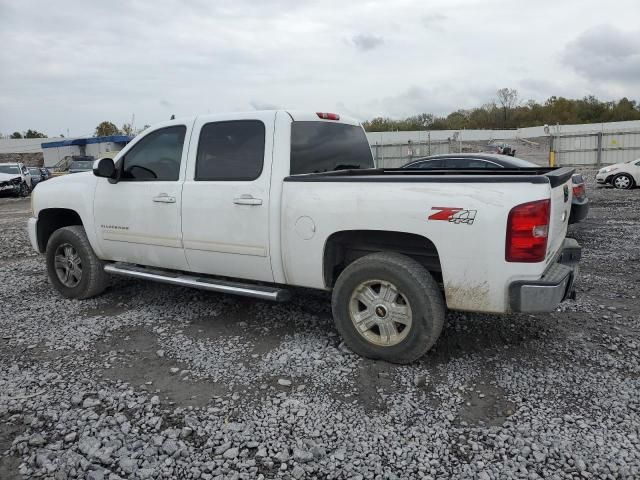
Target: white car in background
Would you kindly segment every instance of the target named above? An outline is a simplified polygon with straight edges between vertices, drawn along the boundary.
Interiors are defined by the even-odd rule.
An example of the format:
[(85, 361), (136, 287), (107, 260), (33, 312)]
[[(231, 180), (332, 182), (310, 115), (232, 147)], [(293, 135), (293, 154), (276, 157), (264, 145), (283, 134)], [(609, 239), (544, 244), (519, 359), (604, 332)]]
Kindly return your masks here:
[(640, 184), (640, 159), (636, 159), (625, 163), (618, 163), (603, 168), (599, 170), (596, 176), (596, 180), (598, 184), (609, 184), (618, 189), (629, 189)]
[(28, 196), (32, 188), (32, 180), (31, 175), (27, 167), (23, 163), (17, 162), (19, 163), (0, 163), (0, 193), (12, 193), (19, 196)]

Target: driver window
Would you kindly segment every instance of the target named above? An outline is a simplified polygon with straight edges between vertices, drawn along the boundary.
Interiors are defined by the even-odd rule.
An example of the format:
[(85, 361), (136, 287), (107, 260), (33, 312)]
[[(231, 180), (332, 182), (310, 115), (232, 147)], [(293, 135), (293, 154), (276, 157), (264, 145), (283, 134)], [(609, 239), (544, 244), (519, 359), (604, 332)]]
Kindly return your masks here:
[(121, 180), (138, 181), (174, 181), (178, 180), (185, 134), (186, 126), (173, 126), (150, 133), (137, 144), (124, 156)]

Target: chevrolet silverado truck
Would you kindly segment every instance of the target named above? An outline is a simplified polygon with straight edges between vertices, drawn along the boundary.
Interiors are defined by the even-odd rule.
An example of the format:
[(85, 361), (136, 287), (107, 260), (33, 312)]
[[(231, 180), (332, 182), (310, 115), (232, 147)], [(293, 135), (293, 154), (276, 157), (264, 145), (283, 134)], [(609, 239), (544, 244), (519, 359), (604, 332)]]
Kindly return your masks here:
[(496, 313), (552, 311), (572, 293), (581, 249), (575, 240), (565, 238), (571, 205), (571, 168), (507, 168), (499, 170), (424, 170), (375, 168), (366, 134), (358, 122), (332, 113), (267, 111), (180, 118), (154, 126), (128, 144), (114, 159), (102, 158), (95, 161), (93, 171), (56, 178), (41, 185), (32, 195), (32, 215), (27, 224), (32, 247), (46, 256), (47, 273), (54, 288), (66, 298), (87, 299), (104, 291), (112, 274), (277, 301), (287, 300), (296, 286), (331, 291), (334, 322), (347, 345), (359, 355), (405, 364), (419, 358), (434, 345), (443, 327), (446, 309)]

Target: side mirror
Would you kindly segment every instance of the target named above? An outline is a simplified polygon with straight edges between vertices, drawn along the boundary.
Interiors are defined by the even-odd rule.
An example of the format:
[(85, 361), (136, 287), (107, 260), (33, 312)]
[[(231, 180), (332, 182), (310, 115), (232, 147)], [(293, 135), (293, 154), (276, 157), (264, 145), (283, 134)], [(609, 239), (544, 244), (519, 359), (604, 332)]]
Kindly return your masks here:
[(116, 170), (115, 165), (113, 159), (109, 158), (100, 158), (95, 161), (93, 165), (93, 172), (95, 176), (105, 178), (111, 179), (115, 178), (116, 174)]

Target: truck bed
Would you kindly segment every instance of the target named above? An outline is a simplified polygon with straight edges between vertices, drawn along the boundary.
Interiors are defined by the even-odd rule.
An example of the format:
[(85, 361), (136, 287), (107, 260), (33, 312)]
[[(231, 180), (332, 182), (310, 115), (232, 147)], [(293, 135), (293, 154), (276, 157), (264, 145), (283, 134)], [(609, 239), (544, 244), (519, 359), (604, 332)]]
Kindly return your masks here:
[(437, 183), (549, 183), (554, 188), (564, 183), (571, 178), (575, 170), (567, 167), (533, 167), (527, 168), (471, 169), (414, 169), (392, 168), (354, 169), (337, 170), (326, 172), (292, 175), (284, 178), (284, 182), (400, 182)]

